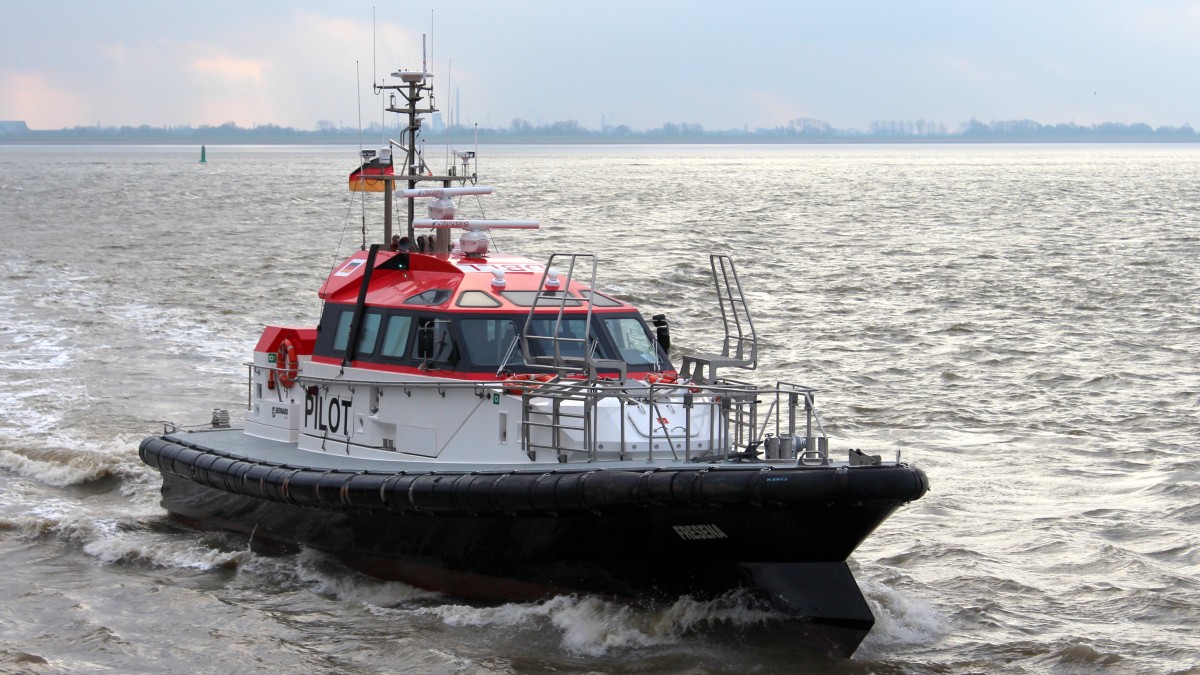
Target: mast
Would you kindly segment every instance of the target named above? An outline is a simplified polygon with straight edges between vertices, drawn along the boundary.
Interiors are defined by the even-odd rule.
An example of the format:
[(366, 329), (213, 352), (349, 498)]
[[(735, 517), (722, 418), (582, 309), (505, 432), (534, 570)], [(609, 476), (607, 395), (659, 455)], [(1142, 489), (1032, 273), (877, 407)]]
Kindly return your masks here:
[[(398, 70), (389, 75), (402, 81), (398, 84), (374, 84), (373, 88), (377, 94), (387, 90), (392, 92), (385, 110), (408, 118), (400, 142), (390, 141), (390, 145), (404, 151), (405, 158), (401, 170), (394, 175), (372, 176), (370, 180), (383, 180), (385, 196), (384, 223), (384, 245), (390, 245), (393, 232), (392, 214), (393, 208), (392, 200), (396, 196), (395, 181), (404, 181), (408, 187), (402, 194), (412, 194), (421, 182), (438, 182), (444, 187), (450, 187), (454, 181), (462, 185), (477, 183), (477, 172), (469, 166), (468, 157), (473, 161), (477, 152), (458, 153), (463, 162), (462, 172), (456, 171), (454, 166), (448, 167), (444, 175), (433, 175), (418, 148), (419, 136), (424, 116), (438, 111), (433, 93), (432, 75), (429, 71), (424, 55), (420, 71)], [(414, 224), (416, 206), (412, 198), (408, 198), (405, 233), (410, 240), (415, 241)], [(449, 231), (439, 230), (437, 234), (437, 251), (449, 252)]]
[[(395, 113), (407, 119), (399, 142), (389, 140), (390, 147), (404, 150), (404, 163), (395, 174), (371, 175), (370, 180), (383, 182), (384, 202), (383, 246), (390, 246), (392, 233), (392, 200), (398, 196), (408, 200), (408, 211), (403, 231), (410, 241), (416, 241), (414, 226), (416, 206), (413, 199), (417, 197), (439, 197), (418, 188), (420, 183), (436, 183), (449, 190), (452, 184), (473, 185), (479, 180), (478, 169), (474, 164), (478, 150), (479, 138), (476, 130), (476, 150), (456, 151), (450, 156), (462, 161), (462, 167), (455, 167), (453, 158), (442, 175), (434, 175), (418, 147), (423, 115), (439, 112), (433, 97), (432, 73), (428, 71), (427, 60), (422, 56), (420, 71), (398, 70), (390, 75), (400, 80), (400, 84), (372, 84), (375, 93), (391, 91), (384, 112)], [(450, 231), (444, 228), (433, 228), (437, 238), (430, 252), (450, 253)], [(437, 209), (444, 219), (453, 219), (454, 207), (451, 202), (447, 212), (444, 205)], [(397, 190), (395, 184), (399, 179), (407, 183), (407, 190)], [(477, 195), (481, 192), (464, 192), (456, 188), (456, 195)], [(431, 204), (431, 215), (436, 207)]]
[[(405, 180), (409, 189), (414, 189), (421, 180), (428, 180), (434, 177), (421, 175), (423, 162), (417, 150), (417, 140), (422, 121), (422, 115), (436, 112), (432, 93), (431, 74), (424, 71), (411, 71), (404, 70), (391, 73), (404, 84), (376, 85), (377, 91), (390, 90), (397, 92), (405, 99), (405, 105), (401, 108), (394, 93), (391, 97), (386, 111), (403, 115), (409, 120), (404, 130), (400, 147), (406, 152), (403, 167), (404, 174), (394, 178)], [(391, 220), (390, 216), (393, 187), (389, 180), (385, 187), (385, 243), (389, 243), (391, 238)], [(407, 212), (407, 236), (411, 239), (414, 235), (412, 224), (414, 217), (414, 204), (409, 200)], [(425, 97), (428, 92), (429, 102), (427, 107), (419, 107), (420, 103)]]

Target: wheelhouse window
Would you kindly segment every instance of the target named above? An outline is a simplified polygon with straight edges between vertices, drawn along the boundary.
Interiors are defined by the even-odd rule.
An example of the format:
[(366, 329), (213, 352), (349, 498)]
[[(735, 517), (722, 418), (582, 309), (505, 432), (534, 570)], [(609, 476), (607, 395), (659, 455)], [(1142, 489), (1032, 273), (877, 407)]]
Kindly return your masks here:
[(567, 307), (578, 307), (584, 303), (579, 299), (568, 295), (564, 298), (561, 294), (565, 294), (565, 291), (550, 292), (546, 291), (541, 292), (537, 291), (504, 291), (501, 295), (515, 305), (526, 307), (533, 306), (536, 301), (538, 308), (551, 307), (556, 307), (561, 304)]
[[(472, 365), (478, 366), (499, 367), (503, 362), (514, 342), (518, 329), (514, 321), (507, 318), (497, 318), (493, 319), (464, 319), (460, 321), (460, 328), (463, 338), (467, 357)], [(519, 355), (516, 360), (520, 360)]]
[[(359, 334), (356, 356), (367, 356), (374, 353), (375, 345), (382, 316), (378, 311), (368, 311), (363, 316)], [(332, 349), (336, 352), (345, 353), (348, 344), (354, 315), (353, 309), (342, 309), (339, 314), (332, 345)]]
[[(554, 354), (554, 346), (557, 341), (559, 353), (563, 357), (581, 359), (583, 355), (583, 340), (585, 333), (585, 317), (572, 318), (564, 316), (560, 322), (555, 318), (535, 318), (530, 323), (530, 331), (529, 348), (533, 356), (550, 356)], [(602, 345), (596, 355), (600, 358), (610, 358)], [(594, 331), (590, 338), (593, 344), (598, 343)]]
[(488, 308), (501, 306), (501, 302), (494, 297), (482, 291), (472, 290), (462, 292), (456, 304), (463, 307), (483, 307)]
[(393, 315), (388, 317), (385, 328), (383, 340), (380, 350), (380, 356), (394, 358), (403, 358), (409, 339), (413, 317), (406, 315)]
[(617, 300), (599, 292), (595, 292), (589, 289), (584, 289), (579, 291), (581, 296), (590, 300), (594, 306), (601, 307), (618, 307), (623, 304)]
[(340, 352), (344, 352), (348, 344), (351, 325), (353, 317), (353, 310), (349, 309), (343, 309), (339, 314), (333, 342), (333, 350)]
[(372, 355), (375, 351), (376, 342), (381, 322), (382, 316), (379, 312), (372, 311), (365, 314), (362, 320), (359, 333), (359, 342), (357, 348), (357, 356), (360, 357)]
[(658, 350), (644, 324), (640, 319), (632, 317), (603, 318), (602, 323), (614, 345), (618, 349), (621, 359), (631, 366), (641, 366), (652, 365), (658, 362)]
[(446, 302), (451, 298), (453, 291), (444, 289), (428, 290), (405, 299), (404, 304), (413, 305), (425, 305), (427, 306), (440, 305)]

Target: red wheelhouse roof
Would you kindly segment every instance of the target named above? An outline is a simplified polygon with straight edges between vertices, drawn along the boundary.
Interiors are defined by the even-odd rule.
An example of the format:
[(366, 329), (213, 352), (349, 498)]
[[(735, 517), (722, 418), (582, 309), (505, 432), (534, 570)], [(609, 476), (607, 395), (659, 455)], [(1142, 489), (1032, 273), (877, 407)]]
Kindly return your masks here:
[[(517, 291), (537, 291), (546, 265), (523, 257), (507, 255), (489, 255), (485, 258), (473, 258), (455, 254), (435, 255), (409, 252), (408, 269), (393, 269), (387, 263), (402, 253), (391, 251), (379, 251), (376, 256), (375, 265), (365, 303), (377, 307), (411, 307), (415, 304), (466, 313), (529, 312), (529, 303), (515, 303), (503, 293)], [(319, 291), (320, 298), (330, 303), (351, 304), (357, 301), (369, 251), (359, 251), (336, 267)], [(459, 306), (458, 299), (467, 291), (482, 292), (500, 304), (495, 306)], [(606, 295), (604, 302), (594, 304), (592, 312), (631, 311), (634, 307)], [(447, 300), (437, 304), (405, 302), (419, 294), (435, 290), (450, 291)], [(580, 297), (580, 291), (589, 291), (587, 284), (572, 281), (567, 289), (571, 297)], [(493, 286), (495, 270), (503, 270), (505, 286), (501, 289)], [(557, 310), (556, 304), (542, 303), (538, 310)], [(568, 306), (566, 311), (586, 311), (586, 303), (575, 307)], [(564, 270), (560, 278), (566, 283)]]

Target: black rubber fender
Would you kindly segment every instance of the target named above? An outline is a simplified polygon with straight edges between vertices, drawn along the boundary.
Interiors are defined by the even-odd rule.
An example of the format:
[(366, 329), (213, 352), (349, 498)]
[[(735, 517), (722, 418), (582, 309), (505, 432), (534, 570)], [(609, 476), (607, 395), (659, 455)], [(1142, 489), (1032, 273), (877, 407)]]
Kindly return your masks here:
[(413, 513), (469, 515), (502, 513), (519, 514), (573, 512), (636, 507), (690, 506), (721, 507), (796, 506), (806, 504), (899, 504), (919, 499), (929, 488), (928, 478), (920, 469), (905, 465), (846, 467), (784, 467), (755, 464), (733, 467), (664, 467), (650, 470), (576, 467), (552, 470), (540, 466), (518, 471), (480, 472), (465, 471), (394, 473), (331, 470), (257, 462), (161, 437), (146, 438), (139, 447), (139, 457), (150, 467), (223, 491), (266, 500), (322, 509), (386, 510), (406, 514)]

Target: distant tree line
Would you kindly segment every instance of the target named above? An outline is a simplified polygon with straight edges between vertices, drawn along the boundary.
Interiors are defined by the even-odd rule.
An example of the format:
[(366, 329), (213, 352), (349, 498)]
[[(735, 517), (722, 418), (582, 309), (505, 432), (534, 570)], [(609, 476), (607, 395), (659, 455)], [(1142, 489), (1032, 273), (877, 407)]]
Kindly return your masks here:
[(1185, 124), (1179, 127), (1169, 126), (1152, 127), (1143, 123), (1127, 124), (1108, 122), (1092, 125), (1077, 125), (1073, 123), (1044, 125), (1032, 120), (995, 121), (987, 123), (972, 119), (962, 125), (959, 136), (965, 139), (995, 139), (1015, 141), (1142, 141), (1146, 142), (1161, 141), (1193, 141), (1200, 140), (1192, 126)]
[[(772, 128), (706, 130), (701, 124), (668, 122), (658, 128), (639, 131), (622, 124), (589, 130), (574, 119), (537, 125), (517, 117), (507, 127), (489, 128), (461, 125), (447, 127), (437, 118), (426, 129), (425, 138), (430, 141), (478, 139), (486, 143), (700, 143), (941, 142), (1199, 142), (1200, 137), (1190, 125), (1153, 127), (1142, 123), (1128, 124), (1108, 122), (1094, 125), (1059, 124), (1045, 125), (1029, 119), (983, 122), (973, 118), (951, 132), (943, 124), (924, 120), (871, 122), (867, 130), (839, 129), (819, 119), (801, 117)], [(356, 144), (362, 139), (401, 138), (401, 126), (372, 123), (361, 130), (320, 119), (315, 130), (302, 130), (270, 124), (244, 128), (230, 122), (218, 126), (124, 127), (80, 126), (58, 130), (32, 130), (21, 121), (0, 122), (0, 143), (251, 144)]]

